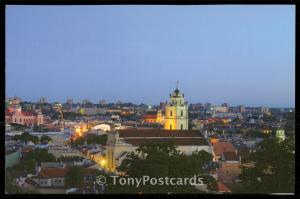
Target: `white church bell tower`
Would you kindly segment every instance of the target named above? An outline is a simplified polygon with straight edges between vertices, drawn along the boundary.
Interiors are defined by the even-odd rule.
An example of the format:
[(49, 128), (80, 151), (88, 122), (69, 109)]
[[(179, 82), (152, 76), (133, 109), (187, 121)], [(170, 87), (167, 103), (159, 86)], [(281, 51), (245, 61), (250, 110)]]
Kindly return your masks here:
[(181, 94), (178, 88), (178, 80), (176, 88), (170, 95), (169, 101), (165, 108), (165, 118), (164, 129), (167, 130), (188, 130), (188, 106), (186, 102), (185, 104), (184, 98), (184, 94)]

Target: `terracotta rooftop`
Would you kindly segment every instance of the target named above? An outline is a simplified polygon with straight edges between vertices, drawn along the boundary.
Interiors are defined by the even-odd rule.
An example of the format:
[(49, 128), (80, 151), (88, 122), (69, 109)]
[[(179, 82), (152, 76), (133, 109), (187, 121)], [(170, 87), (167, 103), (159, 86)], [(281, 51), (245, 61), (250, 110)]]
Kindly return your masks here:
[(198, 130), (173, 130), (153, 129), (145, 129), (141, 130), (137, 129), (125, 129), (123, 130), (118, 130), (120, 139), (121, 138), (132, 137), (164, 137), (168, 138), (176, 137), (174, 138), (181, 137), (198, 137), (202, 138), (203, 137)]
[(62, 178), (66, 176), (69, 170), (69, 167), (65, 167), (63, 168), (41, 168), (41, 170), (38, 175), (41, 178)]
[(230, 192), (232, 191), (221, 182), (217, 182), (218, 190), (220, 192)]
[(142, 119), (157, 119), (157, 115), (155, 114), (144, 114), (143, 116), (142, 114)]
[(33, 116), (38, 115), (34, 112), (31, 112), (23, 111), (20, 113), (24, 116)]
[(213, 150), (215, 154), (215, 155), (220, 156), (225, 152), (235, 152), (237, 149), (231, 144), (233, 143), (227, 142), (218, 142), (213, 145)]
[(208, 145), (207, 141), (203, 138), (160, 138), (162, 139), (154, 138), (135, 138), (131, 139), (123, 139), (123, 141), (129, 144), (136, 146), (153, 143), (162, 143), (173, 142), (175, 145), (180, 146), (192, 146), (196, 145), (201, 146), (206, 146)]
[(239, 159), (238, 155), (234, 152), (224, 152), (223, 154), (224, 160), (229, 161), (238, 161)]
[[(62, 178), (66, 177), (68, 172), (70, 168), (71, 167), (65, 167), (63, 168), (42, 168), (38, 175), (40, 179), (41, 178), (45, 178), (43, 179), (52, 178)], [(93, 169), (83, 169), (83, 174), (86, 175), (95, 175), (97, 172), (97, 170)]]

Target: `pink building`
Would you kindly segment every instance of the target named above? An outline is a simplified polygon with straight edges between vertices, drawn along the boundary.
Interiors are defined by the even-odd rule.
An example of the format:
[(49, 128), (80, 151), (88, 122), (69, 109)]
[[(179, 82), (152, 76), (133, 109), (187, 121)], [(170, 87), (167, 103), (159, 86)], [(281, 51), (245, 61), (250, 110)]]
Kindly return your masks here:
[(43, 116), (41, 112), (40, 111), (36, 112), (30, 112), (22, 111), (20, 105), (12, 105), (6, 110), (5, 115), (5, 122), (8, 123), (15, 123), (25, 125), (39, 125), (43, 124)]

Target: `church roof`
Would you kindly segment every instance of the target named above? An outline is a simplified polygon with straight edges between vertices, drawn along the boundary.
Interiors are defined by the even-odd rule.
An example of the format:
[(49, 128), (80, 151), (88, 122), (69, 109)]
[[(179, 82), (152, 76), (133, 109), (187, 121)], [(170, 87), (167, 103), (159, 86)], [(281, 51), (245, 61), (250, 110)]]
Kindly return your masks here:
[(120, 139), (121, 138), (134, 137), (159, 137), (168, 138), (189, 137), (203, 137), (198, 130), (173, 130), (153, 129), (145, 129), (141, 130), (137, 129), (125, 129), (123, 130), (118, 130)]
[(174, 93), (178, 94), (179, 93), (180, 93), (179, 89), (177, 87), (174, 91)]
[(227, 142), (218, 142), (213, 145), (213, 149), (214, 153), (218, 156), (222, 155), (225, 152), (235, 152), (237, 149), (231, 144), (233, 143)]
[(123, 140), (127, 143), (136, 146), (153, 143), (164, 143), (173, 142), (175, 145), (180, 146), (206, 146), (208, 145), (207, 141), (203, 138), (199, 138), (201, 137), (197, 138), (158, 138), (141, 138), (125, 139)]

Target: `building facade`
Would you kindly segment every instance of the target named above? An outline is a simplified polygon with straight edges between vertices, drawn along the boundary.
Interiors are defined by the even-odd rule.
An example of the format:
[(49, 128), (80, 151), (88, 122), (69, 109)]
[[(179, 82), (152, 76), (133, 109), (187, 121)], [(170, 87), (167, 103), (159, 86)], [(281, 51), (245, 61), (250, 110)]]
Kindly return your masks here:
[(203, 150), (209, 153), (213, 154), (213, 150), (212, 147), (204, 137), (197, 131), (193, 131), (191, 130), (182, 132), (181, 130), (173, 131), (158, 129), (142, 130), (132, 129), (127, 129), (125, 130), (113, 131), (109, 133), (106, 145), (106, 157), (105, 166), (102, 167), (109, 171), (116, 171), (116, 168), (121, 165), (122, 161), (126, 158), (126, 153), (134, 152), (139, 146), (149, 143), (165, 143), (169, 141), (174, 143), (177, 147), (179, 151), (186, 155), (191, 155), (195, 151), (199, 151)]
[(166, 130), (188, 130), (188, 106), (186, 102), (185, 104), (184, 98), (184, 94), (181, 94), (177, 87), (176, 90), (172, 93), (170, 94), (170, 98), (168, 103), (165, 107), (165, 111), (164, 128)]
[(42, 114), (41, 111), (34, 112), (22, 111), (21, 106), (19, 105), (10, 105), (6, 111), (5, 114), (5, 122), (8, 123), (15, 123), (25, 125), (42, 125), (43, 123), (43, 119), (44, 119)]

